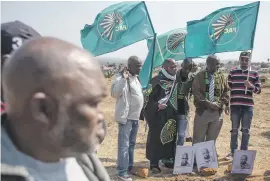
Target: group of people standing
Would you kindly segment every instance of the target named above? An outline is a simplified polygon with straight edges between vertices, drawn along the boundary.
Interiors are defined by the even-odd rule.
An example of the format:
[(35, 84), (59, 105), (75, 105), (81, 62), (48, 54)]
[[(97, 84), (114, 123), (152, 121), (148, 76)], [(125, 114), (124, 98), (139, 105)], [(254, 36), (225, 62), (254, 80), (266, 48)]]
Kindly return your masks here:
[[(53, 37), (43, 37), (32, 28), (21, 22), (17, 21), (1, 24), (1, 154), (1, 179), (5, 181), (18, 180), (53, 180), (110, 181), (109, 176), (102, 164), (95, 154), (106, 134), (103, 114), (98, 105), (106, 95), (106, 82), (97, 62), (88, 52), (76, 46)], [(142, 62), (136, 55), (129, 58), (127, 68), (117, 75), (112, 83), (111, 94), (116, 100), (115, 119), (119, 124), (118, 145), (118, 160), (117, 167), (119, 180), (131, 181), (130, 173), (132, 173), (134, 160), (134, 149), (140, 120), (146, 120), (149, 127), (146, 149), (146, 156), (150, 161), (150, 168), (154, 174), (160, 172), (159, 161), (162, 160), (165, 166), (172, 168), (174, 161), (176, 145), (184, 145), (186, 128), (188, 124), (189, 108), (188, 96), (193, 95), (196, 109), (193, 132), (193, 144), (209, 140), (216, 140), (221, 129), (224, 113), (230, 113), (232, 125), (231, 136), (231, 152), (226, 158), (233, 158), (234, 150), (238, 148), (237, 140), (240, 123), (242, 132), (241, 149), (248, 150), (249, 134), (253, 113), (253, 93), (259, 94), (261, 90), (259, 75), (256, 71), (248, 70), (250, 52), (241, 52), (239, 60), (241, 65), (229, 72), (228, 81), (218, 70), (220, 63), (219, 58), (211, 54), (206, 60), (206, 69), (194, 74), (192, 70), (194, 63), (189, 57), (183, 61), (181, 70), (177, 70), (176, 62), (172, 59), (165, 60), (162, 66), (162, 70), (151, 80), (150, 89), (146, 91), (150, 94), (144, 96), (138, 75), (142, 67)]]
[(142, 62), (137, 56), (132, 56), (128, 61), (128, 67), (116, 76), (116, 79), (112, 82), (111, 95), (117, 99), (116, 103), (115, 120), (119, 123), (118, 146), (118, 176), (120, 180), (127, 181), (132, 181), (131, 177), (134, 159), (134, 147), (136, 143), (136, 138), (139, 120), (146, 120), (149, 127), (146, 146), (146, 157), (150, 162), (150, 170), (154, 173), (160, 173), (159, 161), (162, 161), (165, 166), (169, 168), (173, 168), (176, 149), (177, 145), (182, 146), (184, 145), (186, 133), (190, 112), (189, 99), (191, 95), (194, 97), (195, 113), (192, 144), (213, 140), (217, 139), (222, 127), (224, 114), (230, 114), (232, 126), (231, 133), (231, 152), (225, 157), (229, 160), (233, 159), (234, 150), (238, 148), (237, 143), (238, 132), (241, 122), (242, 139), (241, 146), (241, 150), (248, 150), (249, 134), (253, 112), (253, 93), (259, 94), (261, 91), (260, 80), (257, 72), (249, 70), (250, 52), (241, 52), (239, 60), (239, 67), (233, 68), (229, 73), (228, 77), (219, 71), (220, 63), (220, 59), (215, 55), (209, 55), (206, 60), (206, 69), (196, 72), (192, 71), (194, 64), (193, 60), (189, 58), (184, 59), (180, 69), (178, 71), (176, 61), (172, 59), (166, 59), (163, 64), (160, 72), (151, 81), (148, 90), (148, 94), (143, 95), (141, 86), (138, 75), (142, 66)]

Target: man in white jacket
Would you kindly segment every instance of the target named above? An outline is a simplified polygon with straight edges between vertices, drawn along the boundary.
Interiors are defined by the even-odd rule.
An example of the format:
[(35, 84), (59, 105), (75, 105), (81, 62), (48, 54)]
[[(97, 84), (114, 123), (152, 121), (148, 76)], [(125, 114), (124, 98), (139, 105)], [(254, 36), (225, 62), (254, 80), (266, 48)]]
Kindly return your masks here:
[(138, 128), (139, 127), (138, 123), (143, 105), (144, 101), (142, 89), (140, 82), (138, 79), (138, 75), (142, 67), (142, 61), (136, 56), (131, 56), (128, 60), (128, 64), (127, 68), (117, 75), (115, 79), (112, 83), (111, 92), (112, 97), (116, 98), (115, 119), (119, 125), (118, 142), (118, 161), (117, 165), (118, 173), (118, 178), (123, 181), (132, 181), (132, 179), (127, 172), (131, 170), (133, 166), (134, 156), (134, 150)]

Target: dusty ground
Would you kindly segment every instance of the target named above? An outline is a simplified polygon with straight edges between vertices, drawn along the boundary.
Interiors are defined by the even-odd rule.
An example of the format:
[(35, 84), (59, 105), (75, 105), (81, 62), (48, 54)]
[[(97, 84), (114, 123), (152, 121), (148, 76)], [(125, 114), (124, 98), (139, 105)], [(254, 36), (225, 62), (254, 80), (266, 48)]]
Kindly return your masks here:
[[(251, 135), (249, 149), (252, 150), (257, 150), (257, 153), (254, 167), (253, 174), (246, 179), (249, 180), (257, 181), (262, 180), (270, 180), (270, 176), (264, 176), (264, 172), (270, 169), (270, 88), (264, 88), (261, 94), (255, 96), (255, 108), (251, 131)], [(134, 180), (142, 180), (146, 181), (155, 180), (173, 180), (194, 181), (209, 180), (224, 181), (241, 180), (243, 179), (232, 177), (224, 172), (226, 170), (229, 163), (221, 160), (223, 159), (229, 151), (230, 137), (230, 128), (231, 126), (229, 117), (226, 115), (221, 132), (217, 141), (217, 151), (219, 155), (219, 168), (217, 173), (215, 176), (207, 177), (202, 177), (198, 175), (180, 176), (177, 177), (167, 173), (156, 177), (148, 177), (147, 179), (138, 177), (133, 177)], [(112, 180), (117, 180), (116, 171), (117, 149), (117, 141), (118, 127), (114, 120), (114, 110), (115, 100), (109, 96), (108, 96), (101, 105), (104, 112), (107, 123), (107, 127), (108, 133), (103, 143), (98, 152), (100, 158), (110, 174)], [(145, 122), (140, 122), (140, 127), (137, 138), (137, 143), (135, 151), (135, 166), (148, 166), (148, 162), (145, 156), (145, 146), (147, 134), (145, 131)], [(193, 116), (195, 115), (192, 115), (190, 130), (192, 134)], [(110, 82), (108, 79), (108, 88), (110, 88)], [(192, 107), (193, 111), (194, 107)]]

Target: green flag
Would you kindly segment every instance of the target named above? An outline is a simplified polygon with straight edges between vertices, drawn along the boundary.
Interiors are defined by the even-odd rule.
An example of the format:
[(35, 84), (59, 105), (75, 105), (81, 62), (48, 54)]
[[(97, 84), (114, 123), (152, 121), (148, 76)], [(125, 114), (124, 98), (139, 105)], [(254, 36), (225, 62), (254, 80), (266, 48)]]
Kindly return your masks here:
[(93, 24), (91, 25), (85, 25), (84, 29), (81, 32), (81, 42), (83, 47), (96, 56), (112, 52), (137, 42), (154, 36), (154, 30), (147, 10), (146, 6), (144, 2), (120, 2), (122, 3), (115, 4), (105, 9), (98, 14)]
[[(155, 68), (159, 66), (161, 66), (165, 59), (170, 58), (172, 58), (176, 60), (182, 60), (185, 58), (184, 49), (184, 41), (186, 34), (186, 30), (184, 29), (176, 29), (165, 33), (158, 36), (156, 42), (154, 57), (153, 68)], [(147, 39), (148, 49), (152, 46), (153, 40), (153, 39)]]
[(139, 75), (139, 79), (141, 83), (143, 89), (146, 89), (148, 87), (149, 83), (152, 78), (153, 64), (154, 56), (155, 52), (155, 48), (156, 42), (155, 44), (156, 38), (156, 33), (153, 39), (153, 43), (150, 45), (148, 54)]
[(260, 2), (256, 2), (242, 6), (236, 6), (223, 8), (216, 11), (203, 18), (204, 19), (187, 22), (187, 34), (185, 40), (185, 51), (186, 57), (195, 57), (203, 55), (206, 55), (223, 52), (229, 52), (247, 50), (253, 49), (253, 45), (257, 19), (259, 8)]

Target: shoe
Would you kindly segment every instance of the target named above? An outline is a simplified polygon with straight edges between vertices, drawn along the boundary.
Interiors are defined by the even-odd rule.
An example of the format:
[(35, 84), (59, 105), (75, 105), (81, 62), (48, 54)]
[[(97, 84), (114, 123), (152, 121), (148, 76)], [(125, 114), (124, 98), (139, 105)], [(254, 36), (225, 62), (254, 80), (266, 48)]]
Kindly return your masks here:
[(132, 181), (132, 179), (129, 175), (125, 175), (123, 176), (118, 176), (118, 179), (121, 181)]
[(151, 166), (150, 169), (154, 175), (155, 174), (161, 173), (161, 169), (157, 166)]
[(192, 142), (193, 141), (192, 137), (188, 137), (184, 140), (186, 140), (186, 142)]
[(174, 163), (166, 163), (164, 164), (166, 168), (168, 168), (173, 169), (174, 167)]
[(233, 159), (233, 155), (234, 157), (233, 153), (230, 153), (224, 158), (228, 161), (232, 161)]
[(133, 175), (137, 175), (137, 169), (133, 168), (131, 168), (130, 170), (129, 168), (128, 174)]

